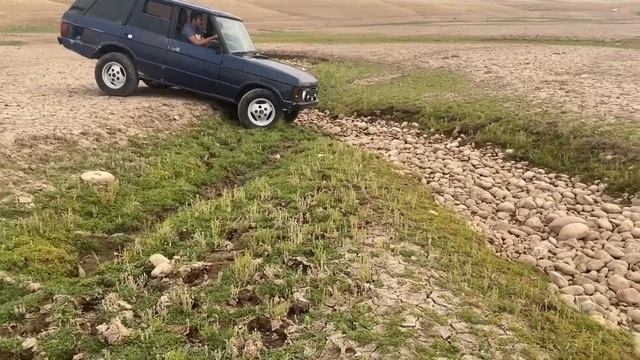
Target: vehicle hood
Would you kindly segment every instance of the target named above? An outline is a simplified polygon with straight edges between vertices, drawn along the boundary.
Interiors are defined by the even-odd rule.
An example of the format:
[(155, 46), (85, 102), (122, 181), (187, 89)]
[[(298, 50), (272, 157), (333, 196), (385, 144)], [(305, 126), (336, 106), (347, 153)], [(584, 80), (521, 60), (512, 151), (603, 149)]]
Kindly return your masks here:
[(300, 87), (305, 86), (315, 86), (318, 84), (318, 80), (311, 74), (293, 67), (270, 59), (257, 56), (248, 56), (244, 58), (246, 62), (243, 70), (248, 73), (257, 76), (267, 78), (271, 80), (287, 84), (288, 85)]

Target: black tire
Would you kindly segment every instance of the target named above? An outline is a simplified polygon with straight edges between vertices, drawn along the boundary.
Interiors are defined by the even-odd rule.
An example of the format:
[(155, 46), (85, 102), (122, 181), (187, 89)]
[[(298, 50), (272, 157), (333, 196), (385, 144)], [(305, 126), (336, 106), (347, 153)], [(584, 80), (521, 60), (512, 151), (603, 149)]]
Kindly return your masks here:
[(299, 115), (300, 111), (296, 110), (293, 111), (289, 112), (288, 112), (284, 114), (284, 118), (283, 118), (285, 122), (292, 123), (296, 120)]
[[(255, 89), (246, 93), (241, 99), (237, 107), (238, 117), (243, 126), (250, 128), (268, 128), (273, 126), (283, 119), (284, 114), (280, 107), (280, 101), (272, 91), (264, 89)], [(250, 114), (250, 107), (252, 107), (252, 114)]]
[(170, 87), (171, 85), (156, 81), (146, 79), (142, 79), (143, 83), (150, 88), (157, 89), (166, 89)]
[[(96, 65), (95, 72), (95, 79), (100, 89), (105, 93), (112, 96), (128, 96), (137, 90), (139, 80), (135, 65), (130, 57), (124, 54), (115, 52), (106, 54), (101, 57)], [(103, 72), (107, 72), (104, 77)], [(107, 83), (105, 79), (109, 81)]]

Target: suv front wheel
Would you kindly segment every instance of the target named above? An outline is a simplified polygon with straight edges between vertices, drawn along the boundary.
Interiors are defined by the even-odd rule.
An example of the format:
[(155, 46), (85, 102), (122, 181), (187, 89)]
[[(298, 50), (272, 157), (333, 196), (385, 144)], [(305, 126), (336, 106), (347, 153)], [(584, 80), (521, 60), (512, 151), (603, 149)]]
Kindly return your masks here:
[(112, 96), (128, 96), (135, 92), (138, 86), (139, 80), (138, 75), (133, 62), (127, 55), (113, 52), (103, 55), (99, 60), (95, 69), (95, 75), (96, 81), (100, 89), (105, 93)]
[(241, 99), (238, 105), (238, 115), (241, 122), (244, 126), (251, 128), (267, 128), (272, 126), (279, 122), (283, 117), (283, 112), (280, 108), (280, 103), (277, 97), (272, 91), (264, 89), (255, 89), (246, 93)]

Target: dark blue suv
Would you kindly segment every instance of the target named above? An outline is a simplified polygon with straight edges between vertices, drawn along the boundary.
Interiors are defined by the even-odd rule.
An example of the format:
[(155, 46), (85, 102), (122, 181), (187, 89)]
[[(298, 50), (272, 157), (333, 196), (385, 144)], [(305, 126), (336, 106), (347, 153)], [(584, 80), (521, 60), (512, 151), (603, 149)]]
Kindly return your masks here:
[[(242, 20), (230, 14), (178, 0), (77, 0), (63, 16), (58, 40), (61, 45), (85, 57), (98, 60), (95, 70), (96, 83), (104, 93), (114, 96), (127, 96), (136, 91), (140, 79), (151, 88), (179, 87), (236, 104), (239, 118), (245, 126), (259, 128), (268, 127), (283, 119), (293, 122), (301, 109), (312, 108), (317, 104), (318, 80), (310, 74), (258, 54)], [(200, 18), (201, 32), (196, 36), (217, 40), (201, 45), (196, 45), (181, 35), (185, 26), (191, 28), (192, 12), (203, 14)]]

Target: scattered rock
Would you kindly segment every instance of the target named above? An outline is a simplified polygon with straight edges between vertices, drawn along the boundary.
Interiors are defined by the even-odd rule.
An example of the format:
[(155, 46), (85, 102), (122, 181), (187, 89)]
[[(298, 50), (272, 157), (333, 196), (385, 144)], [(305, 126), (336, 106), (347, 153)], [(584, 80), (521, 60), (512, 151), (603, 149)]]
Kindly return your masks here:
[(622, 276), (617, 274), (614, 274), (614, 275), (610, 277), (607, 281), (607, 282), (609, 286), (612, 290), (617, 292), (619, 290), (625, 289), (630, 287), (630, 285), (629, 281)]
[(516, 209), (514, 204), (510, 202), (505, 202), (498, 205), (498, 206), (497, 210), (503, 212), (510, 213), (515, 213)]
[(576, 223), (581, 224), (586, 224), (586, 221), (581, 218), (580, 218), (573, 216), (564, 216), (552, 221), (549, 225), (550, 230), (555, 233), (559, 233), (565, 226)]
[(111, 345), (118, 345), (123, 343), (126, 339), (132, 335), (132, 332), (124, 326), (121, 322), (119, 318), (113, 318), (110, 324), (102, 324), (97, 326), (96, 330), (98, 334), (98, 338), (102, 341), (107, 343)]
[(577, 202), (582, 205), (594, 205), (594, 200), (590, 197), (586, 195), (582, 194), (578, 194), (576, 198)]
[(41, 285), (38, 283), (33, 282), (29, 282), (25, 287), (28, 291), (32, 292), (36, 292), (40, 290), (41, 289)]
[(637, 324), (640, 324), (640, 309), (631, 309), (627, 314), (628, 318), (630, 319)]
[(16, 283), (15, 280), (8, 275), (4, 272), (0, 271), (0, 281), (3, 282), (10, 284), (14, 284)]
[(154, 267), (156, 267), (164, 263), (170, 263), (170, 261), (164, 256), (160, 254), (155, 254), (151, 256), (150, 256), (149, 260)]
[(82, 180), (88, 183), (102, 185), (112, 183), (115, 181), (115, 177), (111, 174), (107, 172), (101, 171), (89, 171), (82, 174), (81, 177)]
[(523, 254), (518, 258), (518, 262), (528, 265), (533, 266), (535, 266), (537, 262), (536, 258), (530, 255)]
[(568, 280), (567, 280), (560, 274), (556, 272), (553, 271), (549, 273), (549, 275), (553, 284), (557, 285), (560, 289), (567, 287), (569, 285)]
[(416, 328), (418, 325), (418, 320), (415, 316), (411, 315), (407, 315), (401, 325), (401, 327), (410, 328)]
[(554, 267), (561, 273), (567, 275), (575, 275), (579, 273), (576, 269), (565, 263), (561, 262), (556, 262), (555, 264), (554, 262)]
[(576, 285), (571, 285), (573, 286), (568, 286), (560, 289), (560, 292), (564, 294), (575, 296), (584, 294), (584, 289), (582, 286)]
[(155, 267), (151, 274), (152, 277), (157, 278), (161, 278), (166, 276), (172, 272), (173, 268), (173, 266), (169, 263), (160, 263), (159, 265)]
[(623, 289), (616, 292), (616, 298), (621, 302), (631, 305), (635, 305), (640, 304), (640, 292), (633, 288), (625, 288), (627, 289)]
[(586, 266), (587, 270), (590, 271), (598, 271), (603, 268), (604, 268), (606, 264), (605, 263), (603, 260), (597, 259), (596, 260), (592, 260), (587, 263)]
[(557, 239), (561, 241), (572, 239), (577, 239), (579, 240), (587, 236), (589, 232), (589, 228), (587, 225), (580, 223), (573, 223), (568, 225), (567, 225), (561, 229)]
[(622, 208), (615, 204), (607, 203), (602, 205), (602, 210), (610, 214), (618, 214), (622, 213)]
[(35, 338), (28, 338), (22, 342), (22, 348), (25, 350), (31, 350), (35, 349), (38, 345), (38, 340)]

